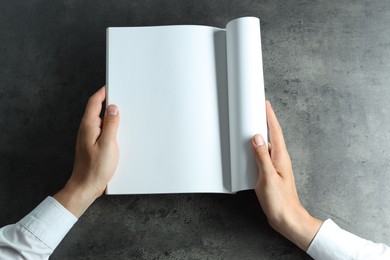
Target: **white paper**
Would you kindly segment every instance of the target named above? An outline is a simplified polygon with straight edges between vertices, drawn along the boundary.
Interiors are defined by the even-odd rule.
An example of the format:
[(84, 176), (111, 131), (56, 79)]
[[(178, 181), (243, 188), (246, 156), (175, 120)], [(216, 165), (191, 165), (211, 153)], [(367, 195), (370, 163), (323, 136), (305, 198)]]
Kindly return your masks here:
[(267, 131), (265, 107), (265, 100), (262, 61), (261, 41), (260, 34), (260, 22), (258, 18), (252, 17), (244, 17), (229, 22), (226, 28), (227, 48), (229, 107), (231, 170), (232, 177), (231, 180), (233, 192), (248, 189), (253, 189), (256, 182), (258, 173), (257, 169), (251, 148), (251, 138), (258, 133), (267, 139)]
[(257, 179), (257, 170), (251, 149), (251, 137), (258, 132), (267, 138), (267, 133), (259, 19), (252, 17), (246, 17), (231, 21), (227, 26), (226, 30), (207, 26), (171, 26), (112, 28), (107, 29), (107, 70), (108, 104), (115, 104), (119, 106), (121, 119), (118, 135), (120, 158), (118, 168), (107, 189), (108, 194), (177, 193), (196, 192), (218, 192), (229, 193), (253, 188)]
[(224, 30), (205, 26), (161, 26), (159, 27), (146, 27), (108, 28), (107, 65), (108, 104), (118, 104), (121, 119), (118, 134), (120, 157), (118, 168), (107, 189), (108, 194), (173, 193), (196, 192), (230, 192), (230, 181), (224, 180), (220, 128), (228, 128), (227, 121), (220, 123), (217, 82), (226, 85), (226, 61), (222, 61), (222, 68), (216, 69), (216, 56), (221, 49), (225, 52), (225, 44), (217, 48), (214, 38), (222, 32), (220, 39), (224, 39)]

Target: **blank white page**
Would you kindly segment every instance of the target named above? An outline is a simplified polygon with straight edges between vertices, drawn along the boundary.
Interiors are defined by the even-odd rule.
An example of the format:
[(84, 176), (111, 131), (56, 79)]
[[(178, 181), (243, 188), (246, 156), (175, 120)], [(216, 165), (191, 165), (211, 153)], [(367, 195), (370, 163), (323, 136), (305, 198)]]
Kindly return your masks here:
[(253, 189), (257, 180), (258, 172), (254, 156), (251, 147), (251, 139), (254, 134), (260, 134), (267, 140), (267, 131), (264, 88), (262, 60), (261, 40), (260, 35), (260, 22), (258, 18), (252, 17), (244, 17), (229, 22), (226, 27), (229, 98), (230, 147), (231, 157), (231, 183), (233, 192), (248, 189)]
[[(107, 194), (177, 193), (192, 192), (230, 192), (229, 187), (224, 187), (218, 102), (216, 59), (215, 35), (225, 30), (204, 26), (161, 26), (157, 27), (141, 27), (107, 28), (107, 70), (108, 104), (115, 104), (119, 106), (121, 120), (118, 132), (118, 140), (120, 151), (120, 161), (114, 176), (108, 185)], [(221, 70), (224, 75), (218, 77), (227, 79), (226, 68)]]

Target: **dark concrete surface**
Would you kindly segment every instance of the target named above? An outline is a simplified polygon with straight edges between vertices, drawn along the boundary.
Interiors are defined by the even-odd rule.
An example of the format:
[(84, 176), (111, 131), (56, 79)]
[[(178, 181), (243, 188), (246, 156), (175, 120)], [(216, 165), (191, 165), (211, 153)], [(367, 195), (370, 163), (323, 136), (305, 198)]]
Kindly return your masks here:
[[(366, 238), (390, 244), (390, 86), (390, 2), (386, 0), (356, 1), (275, 0), (259, 1), (179, 1), (105, 1), (1, 0), (0, 8), (0, 226), (15, 223), (48, 195), (52, 195), (64, 185), (72, 170), (74, 144), (79, 123), (88, 97), (105, 82), (105, 29), (109, 26), (159, 25), (168, 24), (203, 24), (222, 27), (233, 18), (251, 15), (261, 19), (266, 96), (273, 104), (284, 130), (286, 140), (293, 162), (298, 189), (302, 202), (312, 214), (322, 219), (331, 218), (342, 227)], [(194, 194), (101, 197), (78, 222), (53, 254), (52, 259), (310, 259), (304, 253), (270, 229), (252, 191), (230, 195)]]

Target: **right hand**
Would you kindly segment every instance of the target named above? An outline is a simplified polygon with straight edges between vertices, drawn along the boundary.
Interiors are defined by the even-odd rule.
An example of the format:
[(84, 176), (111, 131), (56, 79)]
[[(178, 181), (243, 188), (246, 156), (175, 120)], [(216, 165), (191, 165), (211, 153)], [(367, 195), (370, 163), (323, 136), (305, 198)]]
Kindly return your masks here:
[(302, 250), (306, 251), (323, 222), (314, 218), (308, 213), (300, 203), (295, 184), (291, 161), (285, 143), (281, 127), (269, 102), (267, 100), (266, 104), (267, 118), (270, 140), (269, 146), (267, 146), (262, 136), (257, 134), (253, 137), (252, 142), (253, 149), (259, 172), (258, 180), (256, 184), (255, 191), (262, 208), (267, 217), (268, 221), (272, 228), (300, 247)]

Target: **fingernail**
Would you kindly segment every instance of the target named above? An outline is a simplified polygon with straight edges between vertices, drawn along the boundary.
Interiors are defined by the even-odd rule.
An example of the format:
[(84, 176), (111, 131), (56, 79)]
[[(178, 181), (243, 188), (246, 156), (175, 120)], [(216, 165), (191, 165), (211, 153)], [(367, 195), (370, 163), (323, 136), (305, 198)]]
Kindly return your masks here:
[(258, 134), (257, 134), (253, 137), (252, 141), (253, 139), (253, 142), (256, 147), (259, 146), (263, 145), (265, 144), (264, 140), (262, 136)]
[(106, 108), (107, 114), (111, 116), (115, 116), (117, 115), (119, 110), (117, 109), (119, 108), (114, 105), (111, 105)]

